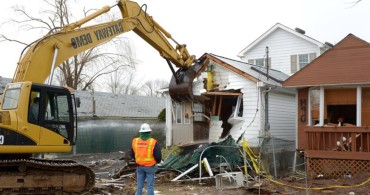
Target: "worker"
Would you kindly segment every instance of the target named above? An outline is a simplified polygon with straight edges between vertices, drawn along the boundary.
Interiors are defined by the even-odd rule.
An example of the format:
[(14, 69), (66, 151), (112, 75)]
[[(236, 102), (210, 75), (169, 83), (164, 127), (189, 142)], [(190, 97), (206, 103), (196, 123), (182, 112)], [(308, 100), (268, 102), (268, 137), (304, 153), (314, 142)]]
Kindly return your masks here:
[(154, 180), (156, 168), (157, 163), (161, 162), (162, 156), (161, 152), (161, 148), (157, 141), (151, 137), (151, 128), (147, 123), (143, 123), (139, 131), (141, 136), (133, 139), (132, 144), (131, 153), (131, 157), (135, 159), (137, 166), (136, 172), (137, 182), (137, 186), (136, 195), (141, 195), (144, 186), (145, 178), (147, 182), (147, 195), (154, 195)]
[(39, 107), (39, 97), (35, 97), (34, 99), (33, 97), (33, 100), (30, 105), (29, 118), (30, 122), (36, 124), (38, 124)]

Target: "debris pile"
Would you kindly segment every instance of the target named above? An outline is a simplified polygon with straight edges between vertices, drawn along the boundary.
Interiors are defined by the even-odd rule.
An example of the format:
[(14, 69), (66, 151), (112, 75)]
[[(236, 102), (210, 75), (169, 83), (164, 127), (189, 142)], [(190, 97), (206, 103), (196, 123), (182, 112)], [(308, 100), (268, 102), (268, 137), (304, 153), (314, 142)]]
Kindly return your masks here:
[[(272, 178), (259, 163), (260, 159), (250, 149), (245, 149), (244, 142), (242, 147), (238, 146), (232, 138), (228, 138), (218, 143), (201, 143), (178, 146), (169, 153), (162, 163), (158, 165), (158, 170), (156, 174), (155, 188), (161, 194), (216, 194), (220, 191), (225, 195), (230, 194), (234, 195), (258, 192), (264, 192), (265, 194), (282, 193), (297, 193), (305, 191), (316, 192), (326, 192), (330, 191), (341, 194), (351, 192), (364, 192), (369, 189), (364, 185), (370, 180), (360, 183), (368, 178), (368, 173), (364, 175), (364, 178), (346, 177), (341, 180), (330, 180), (319, 177), (307, 177), (307, 173), (298, 170), (280, 178)], [(71, 156), (70, 159), (77, 161), (92, 168), (96, 175), (96, 184), (91, 194), (135, 194), (136, 184), (136, 175), (135, 177), (136, 164), (127, 151), (102, 154), (97, 154), (79, 155)]]

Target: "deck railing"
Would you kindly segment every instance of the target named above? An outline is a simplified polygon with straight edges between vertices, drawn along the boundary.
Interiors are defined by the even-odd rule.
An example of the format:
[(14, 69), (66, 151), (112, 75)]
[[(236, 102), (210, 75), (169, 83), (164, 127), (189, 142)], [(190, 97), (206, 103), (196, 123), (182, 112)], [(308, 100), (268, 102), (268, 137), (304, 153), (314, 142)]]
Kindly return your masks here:
[(304, 140), (298, 140), (306, 142), (306, 147), (305, 149), (310, 157), (327, 158), (351, 159), (366, 160), (370, 160), (370, 129), (367, 127), (322, 127), (306, 127), (304, 130), (306, 135)]

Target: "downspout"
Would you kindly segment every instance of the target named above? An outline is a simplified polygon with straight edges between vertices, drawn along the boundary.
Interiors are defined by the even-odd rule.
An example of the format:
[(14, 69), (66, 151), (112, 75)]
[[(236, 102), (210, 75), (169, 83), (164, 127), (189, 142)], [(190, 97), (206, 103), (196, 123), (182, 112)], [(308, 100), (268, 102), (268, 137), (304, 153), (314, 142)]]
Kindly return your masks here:
[(269, 118), (269, 113), (268, 115), (269, 109), (269, 103), (268, 99), (269, 95), (269, 91), (271, 90), (271, 87), (270, 87), (265, 90), (265, 125), (264, 129), (265, 129), (264, 135), (268, 137), (270, 136), (269, 129), (270, 131)]

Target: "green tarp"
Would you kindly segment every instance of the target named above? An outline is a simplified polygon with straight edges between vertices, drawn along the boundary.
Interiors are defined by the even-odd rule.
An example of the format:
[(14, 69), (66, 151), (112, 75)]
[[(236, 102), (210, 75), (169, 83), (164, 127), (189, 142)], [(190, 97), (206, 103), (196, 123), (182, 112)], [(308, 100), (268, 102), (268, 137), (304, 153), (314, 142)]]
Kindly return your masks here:
[(220, 166), (220, 163), (228, 163), (233, 170), (237, 165), (243, 165), (243, 159), (239, 150), (239, 147), (231, 136), (229, 136), (224, 140), (217, 143), (210, 143), (195, 144), (187, 146), (182, 146), (180, 154), (177, 155), (171, 154), (165, 159), (163, 163), (158, 166), (158, 168), (163, 169), (176, 170), (185, 171), (199, 162), (199, 158), (202, 153), (202, 159), (206, 157), (210, 165), (213, 168)]

